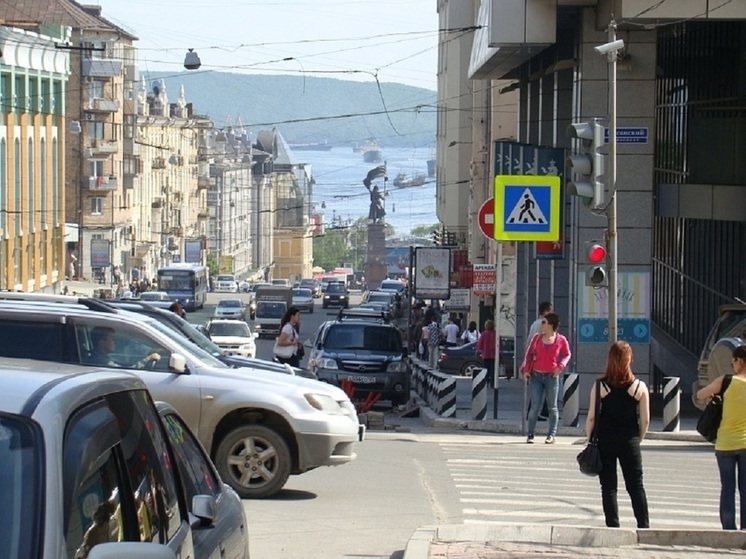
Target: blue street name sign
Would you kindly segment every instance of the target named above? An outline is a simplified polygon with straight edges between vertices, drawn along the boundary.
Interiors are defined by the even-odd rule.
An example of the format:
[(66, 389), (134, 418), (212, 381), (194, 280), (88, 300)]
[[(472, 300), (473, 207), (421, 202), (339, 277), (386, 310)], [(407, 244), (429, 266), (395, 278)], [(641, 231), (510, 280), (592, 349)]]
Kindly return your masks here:
[[(617, 130), (617, 143), (626, 143), (647, 144), (649, 135), (647, 127), (619, 127)], [(609, 129), (605, 127), (604, 138), (605, 143), (609, 143)]]

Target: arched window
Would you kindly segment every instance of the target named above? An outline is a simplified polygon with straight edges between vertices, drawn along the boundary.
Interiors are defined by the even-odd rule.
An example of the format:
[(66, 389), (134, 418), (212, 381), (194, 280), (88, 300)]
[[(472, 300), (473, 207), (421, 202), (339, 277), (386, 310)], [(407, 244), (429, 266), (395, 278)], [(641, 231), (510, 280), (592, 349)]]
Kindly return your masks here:
[(32, 137), (28, 139), (27, 165), (28, 177), (28, 202), (27, 206), (28, 218), (28, 233), (30, 234), (34, 232), (35, 226), (36, 209), (35, 188), (35, 170), (34, 143)]
[[(7, 177), (7, 158), (6, 149), (7, 147), (5, 137), (0, 140), (0, 210), (5, 210), (8, 208)], [(3, 233), (7, 233), (7, 211), (0, 211), (0, 227), (3, 231)]]
[(52, 203), (53, 207), (52, 212), (52, 216), (53, 226), (56, 227), (59, 225), (59, 211), (60, 203), (59, 199), (60, 195), (59, 180), (59, 150), (57, 137), (53, 139), (52, 156), (53, 159), (52, 164)]
[(21, 152), (20, 139), (16, 138), (14, 142), (14, 213), (15, 235), (19, 237), (22, 233), (22, 192), (21, 169)]
[(42, 228), (47, 225), (48, 221), (47, 210), (48, 212), (48, 197), (47, 188), (48, 184), (47, 179), (47, 162), (46, 141), (44, 137), (40, 141), (40, 221)]

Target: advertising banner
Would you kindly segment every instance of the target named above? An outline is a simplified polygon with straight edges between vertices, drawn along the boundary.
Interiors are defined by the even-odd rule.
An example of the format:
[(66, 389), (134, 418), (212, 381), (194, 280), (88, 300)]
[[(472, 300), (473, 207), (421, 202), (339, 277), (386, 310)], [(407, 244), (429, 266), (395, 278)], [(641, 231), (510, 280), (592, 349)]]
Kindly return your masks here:
[(443, 303), (443, 307), (445, 310), (450, 312), (469, 311), (471, 307), (470, 303), (471, 295), (471, 290), (466, 288), (456, 288), (451, 290), (450, 295), (450, 299)]
[(476, 295), (493, 295), (495, 292), (496, 279), (495, 264), (474, 264), (473, 269), (473, 293)]
[(437, 248), (417, 247), (415, 253), (415, 286), (414, 297), (420, 299), (450, 299), (450, 248)]
[(202, 243), (200, 239), (187, 239), (185, 242), (185, 254), (184, 261), (187, 263), (192, 263), (201, 264), (201, 251)]
[(110, 240), (106, 239), (91, 239), (90, 252), (91, 268), (105, 268), (111, 266), (110, 247)]

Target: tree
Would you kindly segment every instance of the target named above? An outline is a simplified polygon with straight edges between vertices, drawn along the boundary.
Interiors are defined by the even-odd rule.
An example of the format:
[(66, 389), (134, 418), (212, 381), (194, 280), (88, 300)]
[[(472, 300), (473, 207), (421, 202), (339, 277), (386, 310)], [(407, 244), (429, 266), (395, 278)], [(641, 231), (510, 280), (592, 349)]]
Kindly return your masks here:
[(434, 229), (440, 229), (441, 225), (436, 223), (437, 224), (430, 225), (418, 226), (411, 229), (410, 234), (414, 237), (425, 237), (430, 238)]
[(325, 234), (314, 238), (313, 249), (314, 265), (319, 266), (327, 270), (340, 266), (345, 260), (349, 259), (350, 251), (345, 240), (345, 232), (338, 230), (327, 230)]

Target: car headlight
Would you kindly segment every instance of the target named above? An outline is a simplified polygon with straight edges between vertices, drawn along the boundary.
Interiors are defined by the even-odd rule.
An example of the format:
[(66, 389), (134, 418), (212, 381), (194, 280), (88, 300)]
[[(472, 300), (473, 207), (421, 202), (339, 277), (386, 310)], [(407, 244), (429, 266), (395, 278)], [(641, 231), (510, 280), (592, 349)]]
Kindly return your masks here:
[(329, 295), (325, 295), (324, 298), (325, 299), (329, 299), (330, 297)]
[(338, 298), (342, 299), (346, 299), (346, 296), (344, 295), (340, 295), (340, 297)]
[(402, 373), (407, 371), (407, 367), (405, 362), (401, 361), (396, 361), (398, 362), (393, 362), (389, 364), (387, 368), (387, 372), (396, 373)]
[(327, 358), (318, 358), (316, 361), (318, 367), (325, 369), (338, 369), (338, 366), (336, 360)]
[(318, 394), (304, 394), (306, 401), (314, 408), (325, 413), (332, 415), (346, 415), (345, 411), (340, 406), (337, 401), (330, 397), (330, 396)]
[(252, 344), (244, 344), (240, 346), (240, 349), (248, 351), (248, 350), (252, 349)]
[(255, 327), (254, 325), (255, 330), (261, 330), (262, 328), (262, 324), (256, 323), (255, 322)]

